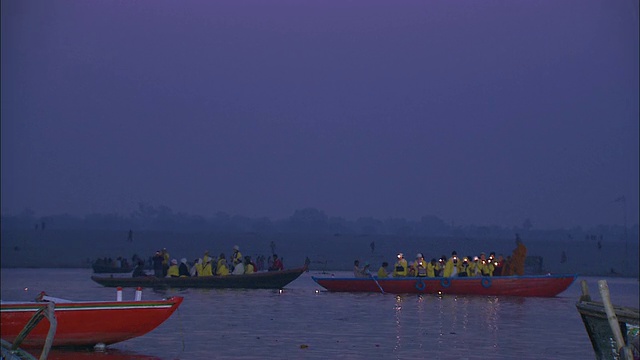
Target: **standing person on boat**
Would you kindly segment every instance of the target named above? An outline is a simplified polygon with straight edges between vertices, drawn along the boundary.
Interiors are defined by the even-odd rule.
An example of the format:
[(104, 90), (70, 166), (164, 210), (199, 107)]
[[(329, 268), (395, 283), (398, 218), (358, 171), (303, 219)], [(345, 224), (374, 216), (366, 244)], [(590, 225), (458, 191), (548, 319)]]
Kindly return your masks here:
[(457, 252), (453, 250), (451, 258), (447, 260), (444, 266), (443, 277), (454, 277), (458, 275), (460, 269), (459, 265), (460, 265), (457, 255)]
[(436, 276), (439, 277), (443, 277), (444, 275), (444, 270), (447, 259), (445, 255), (442, 255), (438, 262), (436, 266)]
[(435, 258), (432, 258), (430, 262), (428, 263), (426, 268), (427, 270), (427, 277), (432, 277), (430, 278), (436, 277), (437, 262)]
[(482, 276), (493, 276), (494, 267), (493, 263), (487, 260), (486, 255), (483, 251), (480, 255), (480, 261), (479, 261), (481, 273)]
[(280, 271), (284, 269), (284, 267), (282, 261), (279, 259), (277, 254), (273, 254), (273, 260), (271, 265), (269, 269), (267, 270), (272, 271)]
[(163, 248), (162, 252), (163, 258), (164, 256), (163, 263), (163, 277), (166, 277), (169, 266), (169, 262), (170, 256), (166, 248)]
[(512, 275), (517, 275), (521, 276), (524, 275), (525, 259), (526, 259), (527, 249), (522, 242), (518, 234), (516, 234), (516, 243), (517, 247), (513, 251), (511, 258), (511, 269)]
[(383, 262), (377, 273), (377, 277), (380, 278), (387, 278), (388, 276), (387, 268), (388, 266), (388, 262)]
[(502, 276), (503, 274), (503, 270), (505, 261), (503, 255), (501, 254), (500, 253), (496, 259), (495, 258), (494, 265), (494, 271), (493, 275), (496, 276)]
[(512, 271), (511, 270), (511, 256), (507, 256), (507, 257), (504, 262), (504, 266), (503, 267), (501, 276), (509, 276), (513, 275)]
[(178, 263), (176, 259), (172, 259), (170, 263), (171, 263), (167, 271), (167, 276), (170, 277), (178, 277), (180, 276), (179, 271)]
[(163, 264), (164, 258), (160, 250), (157, 250), (155, 254), (152, 259), (153, 261), (154, 275), (159, 278), (160, 278), (164, 277), (163, 273)]
[(229, 275), (229, 270), (227, 266), (227, 264), (226, 257), (224, 253), (221, 253), (219, 259), (217, 263), (216, 275), (221, 276), (225, 276)]
[(240, 265), (243, 263), (243, 257), (239, 249), (239, 246), (234, 244), (233, 251), (231, 258), (232, 264), (232, 268), (235, 268), (235, 266)]
[(182, 277), (189, 277), (191, 276), (188, 264), (187, 265), (187, 260), (186, 258), (182, 258), (179, 267), (179, 276)]
[(397, 257), (398, 259), (395, 264), (394, 267), (393, 276), (396, 277), (403, 277), (407, 276), (408, 270), (408, 266), (407, 262), (404, 258), (403, 253), (398, 253)]
[(472, 276), (481, 276), (482, 274), (482, 265), (478, 256), (474, 256), (473, 260), (474, 260), (472, 264), (470, 264), (471, 270), (470, 269), (471, 275)]
[(132, 273), (132, 277), (142, 277), (147, 276), (145, 271), (144, 268), (144, 261), (142, 260), (138, 260), (138, 262)]
[(462, 261), (460, 268), (460, 271), (458, 275), (460, 277), (468, 277), (469, 275), (470, 266), (469, 262), (469, 258), (465, 256)]
[(413, 276), (420, 277), (426, 277), (427, 275), (427, 265), (426, 261), (425, 261), (422, 253), (418, 253), (416, 256), (416, 259), (412, 266), (412, 271)]

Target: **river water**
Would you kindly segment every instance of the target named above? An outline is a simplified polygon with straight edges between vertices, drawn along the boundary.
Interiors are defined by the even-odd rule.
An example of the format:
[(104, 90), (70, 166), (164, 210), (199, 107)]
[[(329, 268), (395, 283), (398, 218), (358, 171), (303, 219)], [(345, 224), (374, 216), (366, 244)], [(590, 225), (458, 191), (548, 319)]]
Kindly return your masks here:
[[(312, 281), (311, 276), (331, 276), (310, 272), (303, 275), (281, 291), (271, 290), (196, 289), (158, 291), (143, 289), (143, 299), (160, 299), (175, 295), (186, 297), (184, 303), (166, 322), (144, 336), (109, 346), (104, 352), (55, 350), (49, 359), (264, 359), (408, 359), (412, 358), (453, 359), (593, 359), (594, 355), (585, 329), (574, 305), (580, 294), (579, 280), (587, 280), (592, 297), (598, 298), (597, 278), (579, 278), (568, 290), (554, 298), (533, 298), (414, 295), (328, 293)], [(76, 300), (115, 300), (116, 289), (103, 287), (90, 280), (91, 269), (1, 269), (1, 300), (33, 300), (42, 290), (52, 296)], [(638, 307), (639, 281), (635, 278), (607, 278), (613, 304)], [(133, 300), (135, 289), (124, 289), (123, 298)], [(336, 277), (349, 276), (349, 272), (334, 272)]]

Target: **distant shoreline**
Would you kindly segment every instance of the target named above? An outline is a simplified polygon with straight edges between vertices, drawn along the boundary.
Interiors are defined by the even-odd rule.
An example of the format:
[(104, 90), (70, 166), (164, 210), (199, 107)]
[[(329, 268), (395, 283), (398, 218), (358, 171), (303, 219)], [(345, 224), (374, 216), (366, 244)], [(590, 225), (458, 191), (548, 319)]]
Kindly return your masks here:
[[(91, 266), (84, 266), (70, 265), (66, 266), (64, 265), (55, 267), (45, 266), (40, 267), (34, 266), (4, 266), (0, 267), (0, 270), (7, 269), (84, 269), (91, 270)], [(578, 277), (595, 277), (618, 278), (626, 278), (631, 279), (635, 278), (640, 279), (640, 274), (636, 275), (628, 275), (605, 273), (577, 273)], [(350, 269), (321, 269), (315, 268), (311, 265), (309, 268), (309, 272), (328, 273), (340, 271), (350, 271)], [(105, 273), (103, 274), (97, 274), (101, 276), (110, 275), (110, 273)], [(122, 276), (129, 273), (120, 273), (119, 276)], [(535, 274), (525, 274), (525, 276), (531, 276)], [(558, 273), (551, 273), (554, 274), (560, 274)], [(543, 273), (538, 275), (544, 275)]]
[[(45, 231), (15, 230), (1, 230), (0, 268), (49, 268), (90, 269), (92, 263), (99, 258), (125, 258), (130, 261), (134, 254), (146, 261), (157, 250), (167, 248), (171, 258), (179, 259), (184, 258), (192, 262), (208, 251), (215, 256), (224, 253), (229, 256), (234, 245), (238, 245), (242, 253), (255, 259), (258, 255), (269, 256), (275, 251), (283, 261), (286, 268), (302, 266), (308, 256), (311, 271), (336, 271), (351, 270), (354, 260), (369, 262), (375, 271), (384, 260), (392, 266), (398, 252), (402, 252), (410, 262), (419, 251), (428, 259), (450, 255), (453, 250), (464, 256), (472, 256), (493, 251), (507, 257), (515, 247), (515, 239), (396, 236), (382, 235), (286, 234), (230, 233), (184, 233), (153, 231), (141, 231), (136, 233), (133, 241), (128, 241), (127, 236), (120, 231), (52, 230)], [(525, 273), (579, 274), (585, 276), (595, 276), (639, 278), (638, 242), (609, 241), (605, 242), (583, 240), (529, 239), (526, 234), (521, 234), (528, 256), (542, 258), (540, 268)]]

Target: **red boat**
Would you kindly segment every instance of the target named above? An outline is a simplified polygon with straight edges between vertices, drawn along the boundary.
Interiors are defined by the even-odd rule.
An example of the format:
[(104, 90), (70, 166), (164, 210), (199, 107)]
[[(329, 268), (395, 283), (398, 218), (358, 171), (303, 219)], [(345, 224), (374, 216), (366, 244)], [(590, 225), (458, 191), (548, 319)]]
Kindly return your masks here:
[(388, 278), (367, 277), (359, 278), (322, 278), (312, 277), (315, 282), (329, 291), (336, 292), (376, 292), (398, 294), (442, 294), (465, 295), (500, 296), (547, 297), (554, 297), (568, 288), (576, 280), (577, 274), (565, 275), (517, 276), (481, 277), (458, 277), (446, 278), (410, 277)]
[[(166, 300), (124, 301), (72, 301), (44, 296), (43, 301), (29, 302), (11, 302), (1, 301), (0, 306), (1, 313), (0, 332), (2, 339), (11, 342), (15, 340), (37, 310), (47, 306), (47, 301), (55, 301), (55, 317), (58, 323), (52, 346), (89, 347), (98, 344), (108, 345), (144, 335), (157, 327), (170, 317), (183, 301), (183, 297), (172, 297)], [(36, 327), (32, 329), (22, 343), (20, 347), (43, 347), (50, 327), (48, 321), (40, 321)]]

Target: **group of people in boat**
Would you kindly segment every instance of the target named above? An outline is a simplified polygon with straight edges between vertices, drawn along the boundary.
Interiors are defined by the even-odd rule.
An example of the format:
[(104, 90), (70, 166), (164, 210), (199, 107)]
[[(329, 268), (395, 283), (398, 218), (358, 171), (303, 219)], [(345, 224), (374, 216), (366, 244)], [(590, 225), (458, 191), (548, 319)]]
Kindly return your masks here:
[[(490, 252), (488, 258), (483, 251), (477, 256), (458, 256), (457, 251), (452, 251), (450, 259), (443, 255), (437, 260), (433, 258), (427, 262), (422, 252), (417, 254), (415, 261), (408, 263), (403, 254), (398, 253), (392, 272), (388, 272), (388, 262), (383, 262), (377, 273), (377, 278), (385, 278), (390, 276), (397, 277), (461, 277), (484, 276), (501, 276), (524, 275), (524, 268), (527, 249), (516, 233), (516, 247), (511, 255), (505, 259), (502, 254), (496, 256), (495, 252)], [(371, 276), (368, 262), (361, 269), (359, 260), (354, 260), (354, 277), (367, 277)]]
[[(257, 256), (257, 262), (252, 261), (251, 256), (243, 256), (238, 245), (234, 245), (232, 255), (227, 259), (226, 255), (222, 253), (216, 258), (210, 256), (209, 251), (205, 251), (203, 257), (195, 259), (189, 263), (186, 258), (182, 258), (179, 264), (176, 258), (171, 259), (170, 255), (166, 248), (157, 251), (152, 258), (154, 276), (161, 278), (168, 277), (220, 276), (251, 274), (262, 270), (264, 265), (264, 256)], [(268, 271), (278, 271), (284, 269), (282, 259), (277, 254), (273, 254), (268, 260)], [(132, 275), (134, 277), (147, 276), (144, 267), (144, 261), (139, 261)]]

